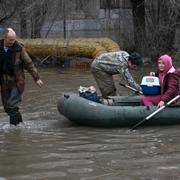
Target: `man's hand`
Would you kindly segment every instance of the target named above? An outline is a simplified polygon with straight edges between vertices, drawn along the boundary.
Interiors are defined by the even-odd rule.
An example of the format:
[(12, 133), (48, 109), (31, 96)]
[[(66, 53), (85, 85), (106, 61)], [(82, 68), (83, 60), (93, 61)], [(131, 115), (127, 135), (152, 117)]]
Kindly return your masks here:
[(36, 81), (36, 84), (41, 88), (43, 85), (44, 84), (42, 80), (41, 81), (40, 79)]

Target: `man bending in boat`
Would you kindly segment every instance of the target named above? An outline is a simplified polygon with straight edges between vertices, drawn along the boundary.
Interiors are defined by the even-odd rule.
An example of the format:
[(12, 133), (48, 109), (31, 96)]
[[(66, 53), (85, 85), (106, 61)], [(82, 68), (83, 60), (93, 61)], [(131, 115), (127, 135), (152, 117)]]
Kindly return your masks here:
[(139, 91), (141, 91), (141, 87), (135, 82), (132, 76), (129, 71), (129, 67), (131, 69), (137, 68), (135, 67), (139, 65), (143, 62), (142, 61), (141, 57), (138, 53), (134, 52), (130, 55), (125, 51), (119, 51), (117, 52), (113, 52), (105, 53), (95, 58), (91, 65), (91, 71), (96, 81), (101, 92), (103, 98), (108, 98), (108, 96), (115, 96), (116, 94), (116, 88), (114, 84), (112, 75), (119, 74), (121, 74), (126, 81), (127, 81), (129, 85), (133, 87)]

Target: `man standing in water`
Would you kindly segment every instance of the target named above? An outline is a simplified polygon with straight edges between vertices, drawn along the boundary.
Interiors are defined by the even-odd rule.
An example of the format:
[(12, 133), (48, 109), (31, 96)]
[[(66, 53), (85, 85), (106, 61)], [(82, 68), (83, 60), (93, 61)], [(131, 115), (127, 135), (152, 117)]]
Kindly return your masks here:
[(15, 125), (15, 126), (22, 122), (23, 122), (21, 114), (19, 111), (19, 106), (21, 102), (21, 96), (24, 90), (25, 80), (24, 68), (25, 69), (29, 70), (28, 71), (32, 76), (34, 80), (39, 87), (42, 87), (43, 83), (39, 76), (38, 72), (32, 61), (32, 60), (27, 53), (25, 49), (16, 39), (16, 34), (14, 30), (10, 28), (7, 28), (4, 33), (3, 35), (3, 39), (0, 40), (0, 78), (1, 96), (2, 102), (5, 112), (9, 115), (10, 119), (10, 125)]

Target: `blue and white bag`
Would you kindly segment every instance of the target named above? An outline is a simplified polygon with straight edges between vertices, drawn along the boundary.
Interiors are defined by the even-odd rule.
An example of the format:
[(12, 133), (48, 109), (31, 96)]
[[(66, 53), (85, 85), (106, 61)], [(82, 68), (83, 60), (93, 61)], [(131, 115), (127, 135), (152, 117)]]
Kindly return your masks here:
[(87, 87), (80, 86), (79, 90), (79, 94), (81, 98), (82, 97), (89, 100), (96, 102), (99, 102), (99, 96), (98, 98), (96, 90), (93, 86)]

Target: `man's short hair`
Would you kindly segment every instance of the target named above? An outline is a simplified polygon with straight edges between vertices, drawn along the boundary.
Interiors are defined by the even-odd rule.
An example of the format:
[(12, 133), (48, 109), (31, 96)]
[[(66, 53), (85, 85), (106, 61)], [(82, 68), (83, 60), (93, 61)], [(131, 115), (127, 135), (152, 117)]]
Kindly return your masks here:
[(140, 54), (136, 52), (135, 52), (131, 53), (131, 55), (129, 56), (129, 60), (130, 60), (132, 64), (139, 65), (143, 64), (142, 63), (142, 59)]

